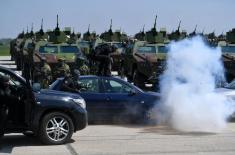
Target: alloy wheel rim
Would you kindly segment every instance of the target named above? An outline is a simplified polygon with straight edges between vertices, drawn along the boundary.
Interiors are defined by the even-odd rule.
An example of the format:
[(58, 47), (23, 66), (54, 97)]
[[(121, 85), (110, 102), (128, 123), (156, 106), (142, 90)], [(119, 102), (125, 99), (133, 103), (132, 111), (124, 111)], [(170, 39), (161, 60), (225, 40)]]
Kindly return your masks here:
[(47, 136), (52, 140), (55, 141), (61, 141), (63, 140), (68, 136), (69, 132), (69, 124), (67, 120), (65, 118), (61, 117), (54, 117), (50, 119), (47, 124), (46, 129)]

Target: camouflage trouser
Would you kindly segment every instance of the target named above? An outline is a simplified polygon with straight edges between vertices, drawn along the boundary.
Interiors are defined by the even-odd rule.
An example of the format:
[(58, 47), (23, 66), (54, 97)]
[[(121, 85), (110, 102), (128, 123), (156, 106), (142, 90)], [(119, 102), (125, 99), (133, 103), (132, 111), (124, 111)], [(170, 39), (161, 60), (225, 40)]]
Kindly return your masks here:
[(82, 76), (83, 75), (88, 75), (90, 71), (88, 66), (84, 65), (82, 65), (79, 69), (79, 70)]

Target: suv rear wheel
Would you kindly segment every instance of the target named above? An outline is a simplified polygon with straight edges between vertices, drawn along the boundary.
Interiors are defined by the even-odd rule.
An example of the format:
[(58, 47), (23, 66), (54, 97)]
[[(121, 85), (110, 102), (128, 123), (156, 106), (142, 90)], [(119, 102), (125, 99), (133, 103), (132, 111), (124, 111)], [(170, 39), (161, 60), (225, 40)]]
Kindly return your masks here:
[(74, 130), (74, 126), (72, 121), (70, 117), (67, 115), (63, 113), (59, 112), (55, 112), (47, 114), (43, 117), (39, 131), (39, 138), (44, 144), (48, 144), (55, 145), (62, 144), (68, 141), (72, 136)]

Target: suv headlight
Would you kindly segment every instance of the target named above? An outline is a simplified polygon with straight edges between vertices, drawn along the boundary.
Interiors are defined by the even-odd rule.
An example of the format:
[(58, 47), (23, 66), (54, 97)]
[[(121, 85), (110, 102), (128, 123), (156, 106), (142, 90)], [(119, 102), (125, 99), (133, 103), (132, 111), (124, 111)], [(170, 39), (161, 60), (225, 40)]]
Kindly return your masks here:
[(79, 105), (83, 108), (85, 109), (86, 107), (86, 103), (84, 99), (72, 99), (73, 101), (74, 102)]

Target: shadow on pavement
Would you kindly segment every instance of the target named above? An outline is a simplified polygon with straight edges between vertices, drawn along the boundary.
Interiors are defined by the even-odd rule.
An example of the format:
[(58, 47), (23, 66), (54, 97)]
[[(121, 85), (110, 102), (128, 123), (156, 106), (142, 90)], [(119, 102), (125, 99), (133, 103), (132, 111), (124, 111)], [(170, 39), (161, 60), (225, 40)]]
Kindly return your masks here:
[[(35, 137), (29, 137), (22, 135), (5, 135), (0, 141), (0, 154), (3, 153), (9, 153), (9, 154), (13, 152), (14, 147), (18, 147), (33, 146), (43, 146), (43, 144)], [(74, 141), (75, 140), (70, 140), (69, 143), (73, 143)]]
[(169, 126), (165, 125), (125, 125), (122, 127), (133, 128), (137, 128), (141, 129), (139, 133), (154, 133), (164, 135), (175, 135), (192, 136), (201, 136), (216, 135), (216, 133), (206, 132), (187, 132), (179, 131), (174, 129)]
[(22, 135), (6, 135), (1, 139), (0, 144), (0, 153), (11, 153), (14, 147), (29, 146), (38, 146), (42, 145), (38, 140), (37, 138), (29, 137)]

